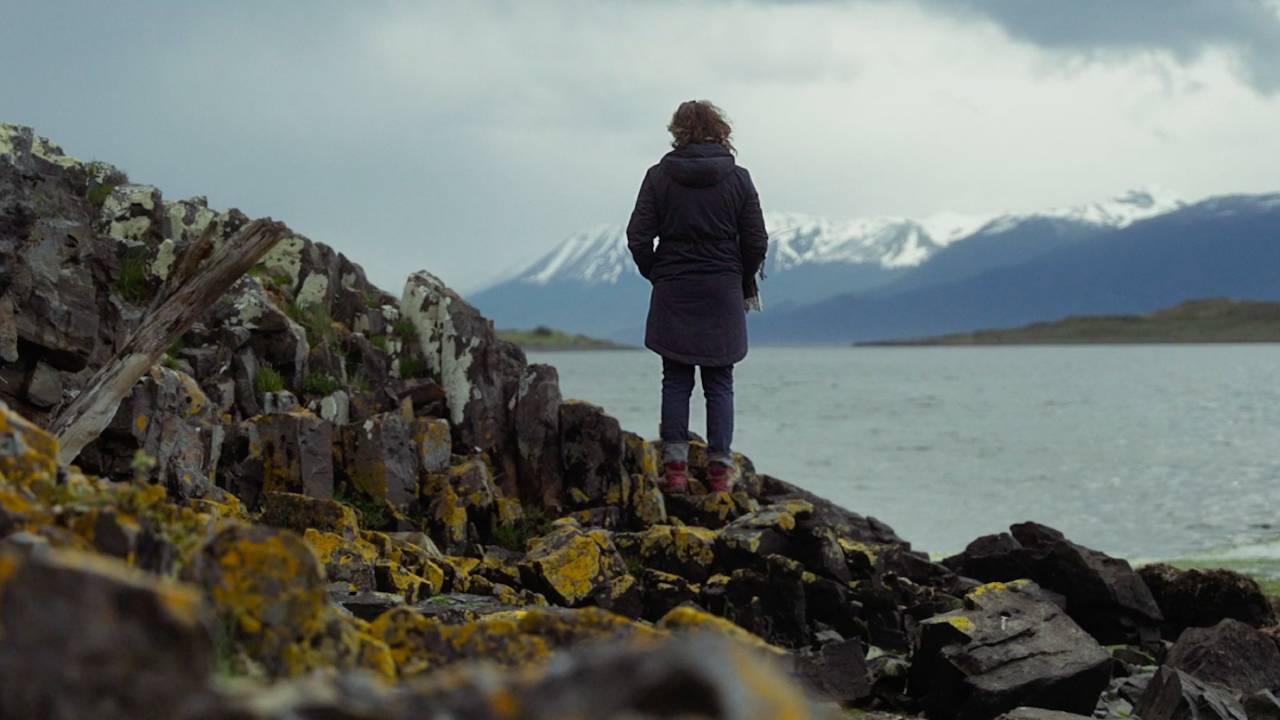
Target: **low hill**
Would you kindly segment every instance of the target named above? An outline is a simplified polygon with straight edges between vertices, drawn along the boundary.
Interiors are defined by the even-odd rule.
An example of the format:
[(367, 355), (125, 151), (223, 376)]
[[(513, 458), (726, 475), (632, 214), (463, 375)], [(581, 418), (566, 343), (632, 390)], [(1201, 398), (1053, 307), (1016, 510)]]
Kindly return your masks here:
[(520, 346), (523, 350), (538, 351), (593, 350), (620, 350), (633, 349), (635, 347), (577, 334), (572, 334), (542, 326), (529, 330), (518, 330), (508, 329), (496, 331), (499, 338)]
[(1073, 316), (1057, 321), (1036, 323), (1014, 329), (984, 330), (918, 339), (864, 344), (871, 345), (983, 345), (1062, 344), (1179, 343), (1227, 343), (1280, 342), (1280, 303), (1235, 301), (1227, 299), (1209, 299), (1184, 302), (1174, 307), (1144, 315)]

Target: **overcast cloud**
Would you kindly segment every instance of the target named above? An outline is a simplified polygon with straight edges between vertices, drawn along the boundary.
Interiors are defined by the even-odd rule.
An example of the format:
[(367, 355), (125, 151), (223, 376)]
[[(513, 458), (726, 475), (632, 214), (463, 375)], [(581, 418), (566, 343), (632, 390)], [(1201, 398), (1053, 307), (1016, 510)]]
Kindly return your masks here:
[(1275, 165), (1280, 147), (1280, 5), (1272, 0), (1173, 0), (761, 2), (230, 2), (204, 3), (10, 0), (0, 5), (0, 120), (33, 125), (77, 156), (111, 160), (172, 198), (204, 193), (213, 205), (284, 219), (297, 230), (346, 252), (393, 292), (412, 269), (429, 268), (465, 289), (536, 257), (585, 225), (625, 221), (642, 173), (666, 148), (665, 122), (679, 100), (706, 96), (725, 108), (735, 123), (741, 162), (752, 169), (766, 207), (841, 217), (1035, 209), (1100, 199), (1136, 185), (1160, 184), (1191, 198), (1222, 193), (1280, 191)]

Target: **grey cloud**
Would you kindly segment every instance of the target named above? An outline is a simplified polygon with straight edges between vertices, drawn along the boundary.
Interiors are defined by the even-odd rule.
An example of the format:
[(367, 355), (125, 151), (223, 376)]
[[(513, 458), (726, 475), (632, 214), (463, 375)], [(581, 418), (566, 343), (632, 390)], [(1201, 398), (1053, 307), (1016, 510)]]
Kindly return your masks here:
[(1184, 62), (1198, 57), (1207, 49), (1220, 46), (1236, 53), (1245, 78), (1258, 90), (1269, 93), (1280, 91), (1280, 4), (1269, 0), (918, 0), (925, 7), (960, 16), (988, 18), (1004, 28), (1013, 37), (1044, 47), (1076, 52), (1166, 50)]

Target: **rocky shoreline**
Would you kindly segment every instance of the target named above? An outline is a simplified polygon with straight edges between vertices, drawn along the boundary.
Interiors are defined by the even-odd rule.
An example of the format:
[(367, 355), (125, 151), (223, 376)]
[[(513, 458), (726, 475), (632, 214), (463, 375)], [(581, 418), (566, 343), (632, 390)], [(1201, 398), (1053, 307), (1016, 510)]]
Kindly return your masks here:
[(667, 498), (657, 491), (657, 448), (591, 404), (561, 398), (555, 368), (532, 363), (459, 296), (426, 271), (411, 275), (399, 299), (370, 285), (358, 265), (325, 246), (291, 234), (216, 303), (130, 392), (107, 429), (70, 464), (59, 464), (57, 440), (41, 428), (128, 339), (153, 304), (154, 294), (203, 231), (227, 243), (250, 219), (194, 199), (171, 201), (104, 163), (81, 163), (26, 127), (0, 127), (0, 718), (801, 718), (887, 713), (946, 718), (1136, 717), (1148, 719), (1280, 717), (1280, 632), (1272, 602), (1251, 579), (1233, 573), (1141, 568), (1077, 545), (1050, 528), (1029, 523), (975, 541), (960, 555), (936, 563), (874, 518), (849, 511), (757, 469), (742, 455), (743, 482), (732, 494), (704, 492), (705, 445), (694, 443), (692, 494)]

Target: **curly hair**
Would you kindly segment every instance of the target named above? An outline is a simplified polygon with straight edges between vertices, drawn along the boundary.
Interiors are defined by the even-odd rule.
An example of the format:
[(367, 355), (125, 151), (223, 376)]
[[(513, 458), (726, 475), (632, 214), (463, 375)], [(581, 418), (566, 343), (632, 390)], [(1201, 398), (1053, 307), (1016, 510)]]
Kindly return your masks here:
[(730, 140), (732, 129), (722, 110), (708, 100), (690, 100), (681, 103), (675, 111), (667, 130), (673, 135), (672, 148), (679, 148), (692, 143), (716, 143), (724, 146), (731, 151), (735, 150)]

